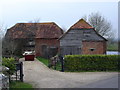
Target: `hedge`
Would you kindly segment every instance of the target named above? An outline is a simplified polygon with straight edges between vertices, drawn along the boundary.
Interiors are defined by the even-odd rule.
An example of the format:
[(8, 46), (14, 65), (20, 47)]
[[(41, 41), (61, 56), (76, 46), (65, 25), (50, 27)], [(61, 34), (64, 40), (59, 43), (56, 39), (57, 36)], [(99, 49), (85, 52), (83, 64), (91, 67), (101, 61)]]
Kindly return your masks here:
[(120, 67), (118, 55), (67, 55), (66, 57), (65, 55), (64, 64), (64, 70), (67, 71), (76, 71), (74, 72), (79, 71), (118, 71), (119, 66)]

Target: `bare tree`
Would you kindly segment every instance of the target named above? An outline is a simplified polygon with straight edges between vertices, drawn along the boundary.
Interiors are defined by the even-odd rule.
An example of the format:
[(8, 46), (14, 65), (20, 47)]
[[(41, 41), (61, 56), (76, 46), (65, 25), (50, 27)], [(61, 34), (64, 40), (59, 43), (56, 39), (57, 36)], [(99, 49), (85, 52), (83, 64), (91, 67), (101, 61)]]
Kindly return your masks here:
[(15, 52), (17, 46), (14, 40), (12, 39), (3, 38), (2, 42), (3, 48), (2, 46), (2, 51), (3, 55), (10, 55), (11, 57), (14, 56), (14, 52)]
[(82, 18), (86, 21), (87, 21), (87, 16), (85, 14)]
[(1, 40), (3, 35), (4, 31), (3, 33), (4, 29), (3, 31), (3, 25), (0, 25), (0, 38)]
[(0, 23), (0, 56), (2, 56), (2, 40), (4, 36), (5, 32), (5, 29), (3, 28), (3, 24)]
[(112, 31), (112, 26), (110, 22), (108, 20), (107, 22), (107, 18), (106, 20), (104, 16), (103, 16), (98, 12), (96, 13), (91, 13), (88, 17), (88, 19), (87, 19), (86, 19), (86, 15), (85, 17), (84, 15), (85, 19), (88, 20), (88, 22), (89, 22), (91, 26), (93, 26), (98, 33), (102, 36), (108, 38), (109, 38), (113, 37), (114, 33)]
[(2, 38), (1, 34), (2, 32), (2, 28), (0, 26), (0, 62), (1, 62), (2, 50)]
[(29, 23), (39, 23), (40, 22), (40, 18), (36, 18), (33, 20), (29, 21)]

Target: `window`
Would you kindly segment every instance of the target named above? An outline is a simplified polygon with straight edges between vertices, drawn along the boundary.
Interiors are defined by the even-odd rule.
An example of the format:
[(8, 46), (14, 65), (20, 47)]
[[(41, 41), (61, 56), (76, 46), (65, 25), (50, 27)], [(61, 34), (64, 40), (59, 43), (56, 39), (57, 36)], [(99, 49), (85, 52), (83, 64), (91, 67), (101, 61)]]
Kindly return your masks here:
[(90, 48), (90, 51), (94, 51), (96, 49), (94, 48)]
[(84, 30), (83, 32), (84, 36), (89, 37), (91, 33), (91, 31), (89, 30)]

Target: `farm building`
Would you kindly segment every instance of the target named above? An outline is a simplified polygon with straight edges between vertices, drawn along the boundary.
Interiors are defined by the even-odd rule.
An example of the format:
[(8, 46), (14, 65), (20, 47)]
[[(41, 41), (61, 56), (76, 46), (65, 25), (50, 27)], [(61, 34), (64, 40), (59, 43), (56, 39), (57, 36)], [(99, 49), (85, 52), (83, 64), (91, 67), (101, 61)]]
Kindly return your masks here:
[(96, 32), (95, 29), (84, 20), (82, 19), (79, 20), (79, 21), (72, 26), (70, 28), (64, 35), (59, 38), (60, 42), (60, 49), (61, 55), (72, 55), (87, 54), (106, 54), (106, 42), (107, 40)]
[(15, 45), (18, 44), (19, 48), (15, 50), (17, 50), (21, 48), (21, 52), (28, 50), (34, 50), (37, 57), (38, 56), (47, 57), (49, 55), (53, 56), (57, 54), (59, 50), (60, 46), (60, 44), (58, 40), (59, 37), (63, 34), (63, 30), (56, 24), (53, 22), (49, 22), (51, 23), (18, 23), (9, 29), (8, 29), (6, 34), (5, 37), (6, 38), (12, 40), (10, 41), (14, 40), (15, 42), (14, 46)]

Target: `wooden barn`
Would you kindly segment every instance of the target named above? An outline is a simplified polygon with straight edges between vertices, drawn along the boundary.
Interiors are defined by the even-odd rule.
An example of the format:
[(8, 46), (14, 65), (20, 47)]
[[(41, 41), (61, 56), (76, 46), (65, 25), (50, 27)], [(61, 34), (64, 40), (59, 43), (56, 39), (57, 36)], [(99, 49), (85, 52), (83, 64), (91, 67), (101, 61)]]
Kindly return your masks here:
[(61, 55), (72, 55), (87, 54), (106, 54), (106, 42), (107, 40), (96, 32), (94, 28), (84, 20), (82, 19), (79, 20), (79, 21), (72, 26), (70, 28), (63, 36), (59, 38), (60, 42), (60, 49)]
[(63, 33), (63, 31), (57, 24), (53, 22), (48, 22), (50, 23), (18, 23), (9, 29), (8, 29), (6, 34), (5, 37), (6, 38), (10, 39), (15, 41), (15, 45), (19, 43), (18, 47), (19, 46), (21, 42), (22, 45), (18, 48), (21, 48), (22, 50), (22, 52), (27, 50), (31, 51), (29, 50), (35, 51), (36, 56), (48, 57), (47, 56), (49, 55), (50, 57), (56, 55), (58, 52), (60, 47), (60, 43), (58, 39)]

